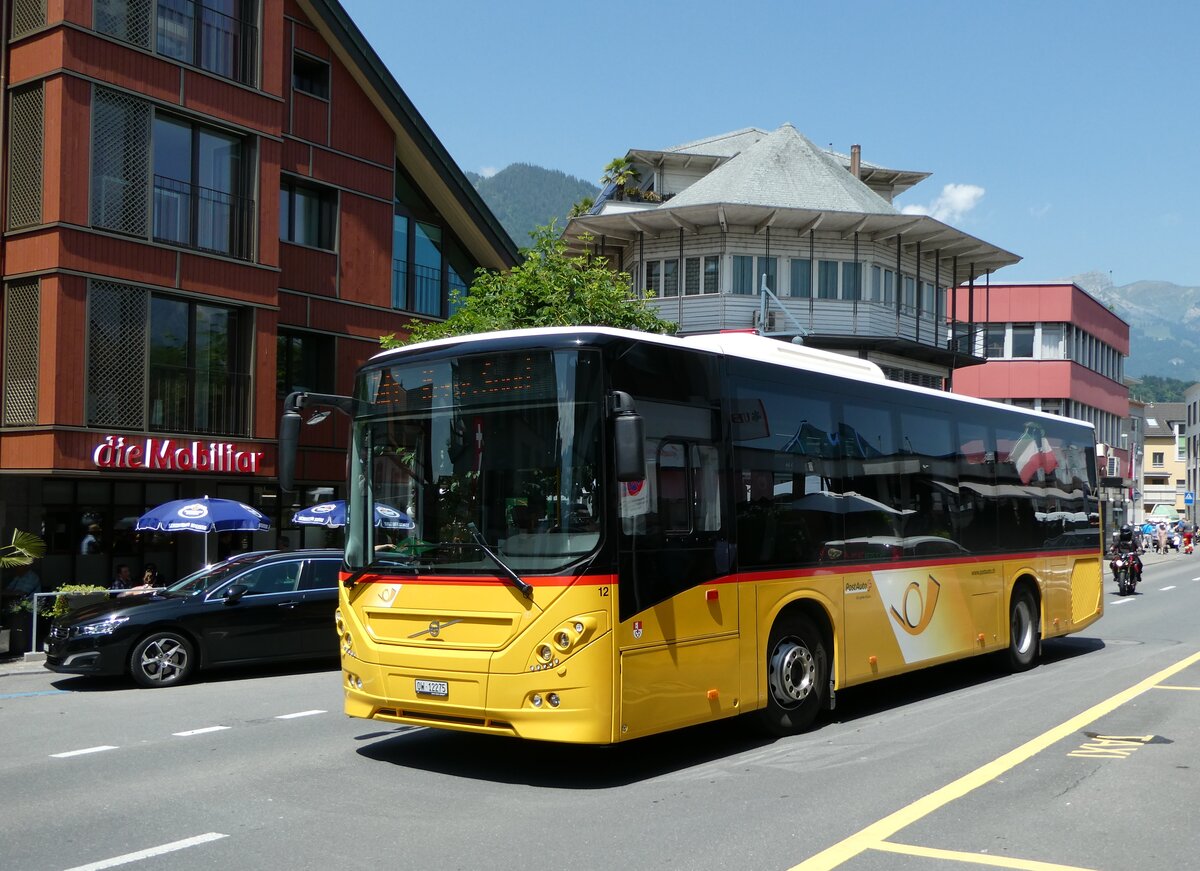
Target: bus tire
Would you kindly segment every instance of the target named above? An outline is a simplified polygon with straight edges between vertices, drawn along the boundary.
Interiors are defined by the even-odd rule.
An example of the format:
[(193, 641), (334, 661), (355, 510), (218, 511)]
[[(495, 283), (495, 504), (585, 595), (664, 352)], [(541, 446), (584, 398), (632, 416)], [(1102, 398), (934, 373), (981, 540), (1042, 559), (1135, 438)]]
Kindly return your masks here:
[(1015, 589), (1010, 604), (1010, 641), (1008, 649), (1008, 664), (1011, 671), (1017, 672), (1027, 670), (1035, 664), (1040, 646), (1039, 610), (1034, 596), (1027, 586), (1021, 586)]
[(829, 658), (822, 635), (807, 617), (797, 613), (780, 615), (770, 633), (766, 657), (767, 681), (767, 704), (760, 712), (760, 722), (767, 732), (779, 736), (796, 734), (809, 728), (823, 706), (829, 677)]

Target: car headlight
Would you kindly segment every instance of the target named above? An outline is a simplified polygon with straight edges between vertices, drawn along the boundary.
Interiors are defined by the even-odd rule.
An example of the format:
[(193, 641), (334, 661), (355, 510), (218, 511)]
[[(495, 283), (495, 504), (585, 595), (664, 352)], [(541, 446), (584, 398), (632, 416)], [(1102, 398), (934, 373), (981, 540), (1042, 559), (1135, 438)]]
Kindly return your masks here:
[(98, 636), (111, 634), (122, 624), (128, 621), (130, 617), (111, 617), (102, 621), (83, 624), (71, 628), (71, 634), (78, 636)]

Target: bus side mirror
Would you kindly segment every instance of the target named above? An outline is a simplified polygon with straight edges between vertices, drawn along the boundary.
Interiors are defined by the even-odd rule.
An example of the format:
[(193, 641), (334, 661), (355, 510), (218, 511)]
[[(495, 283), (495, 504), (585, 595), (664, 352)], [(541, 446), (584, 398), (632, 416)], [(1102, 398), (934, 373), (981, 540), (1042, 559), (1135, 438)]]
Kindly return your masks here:
[(294, 490), (294, 472), (299, 430), (301, 419), (300, 411), (290, 408), (282, 414), (279, 427), (278, 440), (278, 476), (280, 489), (286, 492)]
[(638, 414), (632, 397), (624, 391), (614, 391), (610, 397), (609, 409), (612, 415), (617, 480), (623, 483), (645, 480), (644, 445), (644, 423), (642, 417)]

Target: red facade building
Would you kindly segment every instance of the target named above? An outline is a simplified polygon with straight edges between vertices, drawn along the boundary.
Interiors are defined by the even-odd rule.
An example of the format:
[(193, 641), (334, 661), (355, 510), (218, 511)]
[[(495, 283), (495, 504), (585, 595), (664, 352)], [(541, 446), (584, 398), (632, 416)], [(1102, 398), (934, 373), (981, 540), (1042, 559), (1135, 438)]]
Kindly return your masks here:
[(275, 485), (275, 435), (282, 396), (294, 388), (348, 393), (355, 368), (379, 348), (380, 334), (403, 334), (411, 319), (446, 317), (452, 288), (465, 288), (477, 267), (503, 269), (516, 263), (515, 246), (338, 3), (330, 0), (3, 0), (2, 221), (3, 331), (0, 335), (0, 530), (19, 528), (44, 534), (50, 549), (41, 566), (45, 589), (66, 581), (105, 581), (117, 563), (155, 562), (168, 578), (200, 564), (202, 537), (138, 535), (131, 523), (148, 505), (202, 495), (235, 497), (267, 512), (275, 528), (246, 540), (224, 539), (206, 555), (279, 544), (280, 529), (297, 546), (300, 530), (287, 530), (293, 504), (340, 495), (345, 471), (344, 428), (335, 421), (305, 429), (297, 469), (300, 492), (281, 495)]

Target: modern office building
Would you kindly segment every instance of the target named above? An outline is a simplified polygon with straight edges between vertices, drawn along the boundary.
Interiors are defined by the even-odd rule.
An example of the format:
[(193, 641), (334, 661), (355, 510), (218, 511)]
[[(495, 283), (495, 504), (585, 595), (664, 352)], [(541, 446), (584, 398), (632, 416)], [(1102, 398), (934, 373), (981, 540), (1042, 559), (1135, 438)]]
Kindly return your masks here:
[(756, 329), (785, 341), (801, 335), (805, 344), (873, 360), (892, 378), (942, 389), (951, 369), (968, 361), (965, 353), (952, 350), (946, 336), (946, 288), (968, 283), (1020, 259), (1015, 255), (928, 216), (901, 213), (892, 199), (928, 177), (926, 172), (892, 169), (864, 160), (857, 145), (848, 157), (818, 147), (788, 123), (771, 132), (752, 127), (661, 150), (632, 149), (624, 157), (635, 174), (624, 185), (608, 184), (589, 213), (570, 219), (563, 236), (574, 250), (598, 253), (632, 276), (636, 293), (651, 294), (661, 317), (677, 322), (682, 335), (726, 329)]
[(168, 579), (201, 563), (201, 536), (137, 534), (132, 525), (145, 508), (177, 498), (228, 496), (265, 510), (275, 528), (247, 539), (212, 541), (209, 558), (236, 548), (277, 545), (281, 530), (298, 545), (299, 530), (288, 530), (291, 504), (340, 495), (345, 470), (343, 426), (306, 427), (298, 460), (299, 494), (281, 496), (274, 481), (280, 398), (294, 388), (346, 392), (356, 366), (377, 350), (380, 334), (403, 333), (412, 319), (446, 317), (449, 290), (469, 283), (475, 267), (505, 269), (518, 259), (514, 245), (337, 0), (5, 0), (0, 6), (3, 162), (2, 219), (3, 330), (0, 334), (0, 530), (25, 529), (45, 535), (50, 549), (40, 568), (46, 587), (64, 581), (105, 581), (118, 563), (156, 562)]

